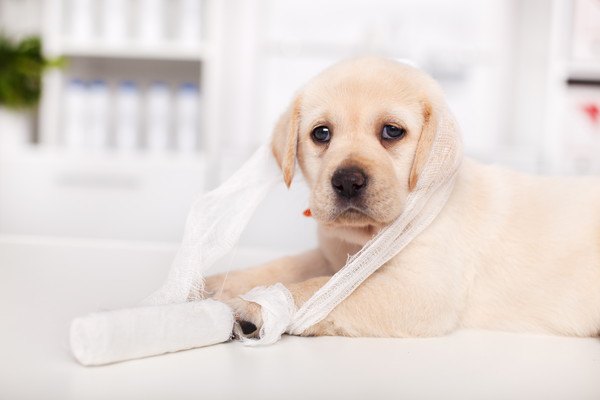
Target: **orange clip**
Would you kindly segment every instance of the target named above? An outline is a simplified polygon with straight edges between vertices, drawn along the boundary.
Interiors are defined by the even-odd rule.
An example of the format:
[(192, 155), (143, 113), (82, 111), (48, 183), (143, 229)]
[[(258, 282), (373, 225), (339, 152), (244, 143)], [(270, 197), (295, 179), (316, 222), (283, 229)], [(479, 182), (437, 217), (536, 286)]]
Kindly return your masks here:
[(303, 215), (306, 217), (312, 217), (312, 213), (310, 209), (311, 208), (307, 208), (307, 209), (303, 211)]

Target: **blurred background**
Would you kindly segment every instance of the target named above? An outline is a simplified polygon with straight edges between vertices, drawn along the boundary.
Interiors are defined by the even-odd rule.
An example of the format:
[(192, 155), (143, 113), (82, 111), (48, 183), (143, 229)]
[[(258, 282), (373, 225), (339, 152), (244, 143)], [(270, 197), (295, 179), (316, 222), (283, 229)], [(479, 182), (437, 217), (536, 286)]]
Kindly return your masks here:
[[(295, 91), (310, 77), (338, 60), (358, 55), (373, 54), (412, 60), (439, 80), (462, 127), (467, 154), (485, 162), (500, 163), (523, 171), (545, 174), (600, 174), (600, 0), (49, 0), (0, 0), (0, 240), (71, 244), (107, 243), (122, 246), (173, 247), (180, 239), (188, 208), (195, 194), (210, 189), (229, 176), (258, 145), (268, 140), (274, 122)], [(300, 215), (307, 205), (307, 192), (298, 178), (290, 193), (282, 188), (259, 211), (241, 241), (244, 248), (272, 247), (286, 252), (315, 245), (314, 222)]]

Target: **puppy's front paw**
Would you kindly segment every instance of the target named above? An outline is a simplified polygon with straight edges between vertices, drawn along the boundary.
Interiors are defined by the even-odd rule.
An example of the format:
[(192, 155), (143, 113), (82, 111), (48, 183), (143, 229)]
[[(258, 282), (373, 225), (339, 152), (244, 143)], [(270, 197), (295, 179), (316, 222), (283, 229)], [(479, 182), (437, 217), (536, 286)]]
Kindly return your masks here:
[(233, 329), (233, 334), (234, 338), (259, 338), (260, 331), (263, 324), (261, 306), (256, 303), (247, 301), (238, 297), (226, 301), (227, 304), (234, 310), (235, 322)]

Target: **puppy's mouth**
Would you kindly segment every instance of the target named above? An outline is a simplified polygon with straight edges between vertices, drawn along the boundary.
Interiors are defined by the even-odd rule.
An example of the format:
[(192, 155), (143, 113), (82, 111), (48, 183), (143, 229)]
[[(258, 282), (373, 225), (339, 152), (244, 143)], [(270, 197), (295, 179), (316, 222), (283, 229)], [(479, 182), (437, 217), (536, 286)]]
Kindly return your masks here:
[(346, 206), (346, 207), (339, 209), (331, 221), (331, 225), (338, 225), (357, 227), (371, 226), (380, 224), (375, 219), (370, 216), (368, 210), (361, 207), (351, 206)]

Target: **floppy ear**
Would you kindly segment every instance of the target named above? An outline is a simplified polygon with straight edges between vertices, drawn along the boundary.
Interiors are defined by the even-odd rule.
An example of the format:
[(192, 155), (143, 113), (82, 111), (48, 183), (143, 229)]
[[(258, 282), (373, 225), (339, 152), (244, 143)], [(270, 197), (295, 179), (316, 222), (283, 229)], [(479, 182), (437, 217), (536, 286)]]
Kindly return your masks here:
[(420, 175), (428, 159), (438, 128), (440, 117), (434, 111), (430, 102), (426, 101), (423, 104), (423, 127), (418, 142), (409, 177), (409, 190), (413, 191), (417, 184)]
[(291, 104), (286, 112), (281, 116), (276, 124), (273, 132), (271, 144), (273, 154), (282, 171), (285, 183), (289, 187), (291, 184), (295, 168), (298, 141), (300, 110), (300, 100), (298, 96)]

